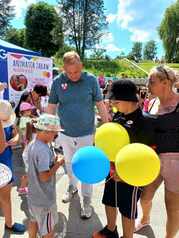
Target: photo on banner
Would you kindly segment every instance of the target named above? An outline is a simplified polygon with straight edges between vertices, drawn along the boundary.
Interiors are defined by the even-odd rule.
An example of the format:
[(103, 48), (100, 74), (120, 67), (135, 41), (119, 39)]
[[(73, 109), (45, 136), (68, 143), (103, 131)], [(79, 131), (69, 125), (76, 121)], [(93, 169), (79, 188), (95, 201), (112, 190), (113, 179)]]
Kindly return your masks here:
[(43, 57), (29, 55), (13, 53), (9, 53), (8, 56), (8, 82), (9, 96), (9, 100), (17, 105), (21, 96), (24, 91), (31, 91), (34, 87), (36, 85), (42, 85), (47, 86), (48, 91), (50, 91), (51, 86), (52, 82), (52, 73), (53, 63), (51, 58), (47, 58)]

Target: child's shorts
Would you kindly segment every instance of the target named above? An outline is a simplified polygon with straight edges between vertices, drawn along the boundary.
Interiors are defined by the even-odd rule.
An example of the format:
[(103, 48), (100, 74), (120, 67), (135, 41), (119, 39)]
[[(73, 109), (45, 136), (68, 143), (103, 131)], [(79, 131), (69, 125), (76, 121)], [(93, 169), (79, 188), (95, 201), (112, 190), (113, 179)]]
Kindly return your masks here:
[(44, 236), (48, 234), (53, 231), (55, 226), (58, 222), (58, 217), (57, 208), (56, 204), (50, 207), (51, 208), (38, 207), (31, 205), (28, 202), (28, 207), (30, 215), (30, 221), (33, 222), (37, 222), (38, 226), (38, 231), (40, 235), (40, 236)]
[(102, 201), (104, 205), (110, 206), (113, 207), (118, 207), (121, 214), (129, 219), (136, 219), (137, 217), (137, 201), (139, 200), (142, 190), (142, 188), (140, 187), (135, 187), (122, 182), (117, 182), (112, 179), (110, 179), (110, 180), (106, 182), (104, 192)]

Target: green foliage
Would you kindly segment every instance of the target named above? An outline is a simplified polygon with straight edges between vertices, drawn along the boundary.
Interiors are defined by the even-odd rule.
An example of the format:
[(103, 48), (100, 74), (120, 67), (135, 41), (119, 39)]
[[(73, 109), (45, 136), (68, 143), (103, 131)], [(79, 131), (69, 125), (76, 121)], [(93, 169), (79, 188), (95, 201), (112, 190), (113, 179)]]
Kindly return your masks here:
[(57, 50), (61, 47), (63, 47), (63, 39), (62, 26), (62, 22), (57, 13), (54, 7), (48, 4), (43, 2), (40, 2), (36, 4), (33, 4), (28, 8), (25, 19), (26, 31), (26, 42), (27, 46), (31, 48), (32, 50), (39, 51), (45, 56), (49, 56), (54, 55)]
[(102, 49), (97, 48), (99, 49), (94, 49), (92, 55), (89, 57), (92, 59), (104, 59), (105, 55), (104, 57), (104, 52), (105, 54), (106, 50), (101, 48)]
[(86, 60), (84, 63), (85, 69), (91, 72), (96, 75), (98, 75), (101, 73), (102, 73), (107, 77), (120, 77), (123, 75), (127, 76), (125, 77), (137, 78), (146, 77), (146, 74), (141, 71), (128, 63), (126, 61), (122, 60)]
[(11, 1), (12, 0), (0, 0), (0, 37), (4, 36), (4, 35), (6, 31), (10, 25), (10, 22), (14, 16), (14, 7), (10, 5)]
[(64, 43), (63, 47), (59, 48), (60, 49), (56, 52), (55, 57), (55, 58), (59, 59), (57, 58), (62, 58), (65, 53), (69, 51), (75, 51), (75, 48), (67, 45), (65, 44)]
[(133, 60), (136, 62), (139, 62), (141, 60), (142, 56), (142, 43), (140, 42), (134, 42), (132, 49), (133, 50), (129, 53), (128, 58), (128, 59)]
[[(111, 60), (109, 61), (104, 59), (102, 60), (85, 60), (84, 63), (84, 70), (86, 70), (92, 73), (97, 76), (102, 73), (103, 73), (105, 77), (114, 77), (112, 78), (120, 77), (133, 78), (131, 79), (138, 78), (145, 78), (147, 77), (146, 73), (143, 72), (139, 69), (125, 60)], [(136, 64), (139, 66), (143, 69), (149, 73), (151, 69), (159, 64), (152, 61), (146, 61), (146, 60)], [(55, 63), (58, 67), (62, 68), (63, 64), (62, 58), (55, 58)], [(174, 69), (179, 69), (179, 64), (166, 64), (170, 67)]]
[(156, 57), (157, 51), (157, 49), (156, 42), (153, 40), (149, 41), (145, 44), (144, 50), (144, 54), (143, 52), (144, 56), (144, 59), (148, 60), (152, 60)]
[(18, 29), (14, 28), (10, 28), (6, 31), (5, 36), (5, 40), (16, 45), (23, 47), (25, 47), (25, 29)]
[(99, 41), (103, 35), (103, 31), (107, 25), (106, 18), (104, 14), (104, 5), (103, 0), (59, 0), (58, 2), (59, 4), (60, 14), (63, 20), (63, 24), (65, 33), (67, 37), (66, 39), (71, 45), (75, 46), (76, 50), (81, 57), (83, 61), (85, 54), (85, 50), (94, 48)]
[(179, 0), (176, 1), (176, 2), (166, 9), (164, 16), (160, 25), (158, 29), (159, 34), (162, 41), (163, 41), (163, 45), (165, 49), (166, 54), (165, 57), (168, 63), (169, 62), (179, 62), (179, 41), (176, 39), (179, 39)]

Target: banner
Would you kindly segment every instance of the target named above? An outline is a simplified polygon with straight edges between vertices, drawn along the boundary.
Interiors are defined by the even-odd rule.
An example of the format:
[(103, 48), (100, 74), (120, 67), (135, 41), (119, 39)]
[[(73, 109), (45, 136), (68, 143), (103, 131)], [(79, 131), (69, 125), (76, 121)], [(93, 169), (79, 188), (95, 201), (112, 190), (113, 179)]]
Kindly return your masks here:
[(9, 100), (17, 105), (21, 96), (24, 91), (31, 91), (34, 87), (34, 86), (38, 84), (47, 86), (48, 90), (49, 92), (51, 87), (52, 81), (52, 66), (53, 68), (52, 60), (51, 58), (47, 58), (43, 57), (27, 55), (23, 54), (12, 53), (8, 53), (8, 82), (9, 96)]

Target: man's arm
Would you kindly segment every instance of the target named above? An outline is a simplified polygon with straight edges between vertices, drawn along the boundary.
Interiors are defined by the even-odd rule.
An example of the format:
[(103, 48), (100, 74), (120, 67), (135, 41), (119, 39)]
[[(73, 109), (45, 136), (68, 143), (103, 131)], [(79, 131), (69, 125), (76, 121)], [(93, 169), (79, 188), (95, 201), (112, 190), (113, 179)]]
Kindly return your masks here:
[(96, 106), (97, 108), (102, 121), (104, 123), (111, 121), (111, 117), (107, 110), (105, 105), (103, 101), (98, 101), (100, 102), (96, 102)]
[(50, 102), (45, 110), (46, 113), (53, 114), (55, 115), (56, 114), (57, 104), (52, 104)]

